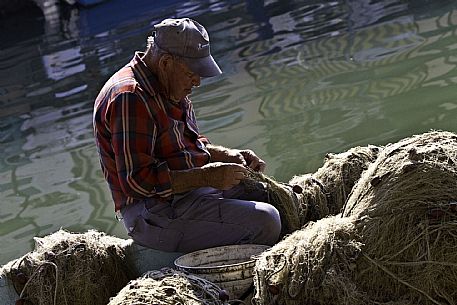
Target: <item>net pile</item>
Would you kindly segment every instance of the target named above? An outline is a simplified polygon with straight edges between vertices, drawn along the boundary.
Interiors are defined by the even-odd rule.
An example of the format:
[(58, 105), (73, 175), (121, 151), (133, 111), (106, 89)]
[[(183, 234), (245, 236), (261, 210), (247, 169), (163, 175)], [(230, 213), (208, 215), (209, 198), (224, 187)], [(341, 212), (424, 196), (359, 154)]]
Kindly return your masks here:
[(315, 222), (310, 222), (301, 230), (296, 231), (262, 254), (257, 261), (254, 274), (254, 280), (256, 291), (254, 298), (257, 304), (288, 304), (292, 305), (319, 304), (339, 304), (343, 305), (356, 304), (352, 300), (352, 296), (357, 293), (355, 285), (347, 281), (347, 274), (350, 274), (359, 255), (362, 244), (356, 240), (353, 222), (348, 218), (342, 218), (338, 216), (331, 216)]
[(283, 232), (283, 236), (293, 232), (301, 228), (310, 221), (314, 221), (330, 215), (339, 214), (352, 188), (361, 175), (376, 158), (381, 148), (371, 145), (366, 147), (356, 147), (339, 154), (327, 154), (322, 167), (318, 169), (316, 173), (312, 174), (307, 174), (293, 177), (287, 184), (278, 182), (271, 178), (259, 173), (251, 173), (251, 178), (254, 182), (248, 183), (250, 187), (256, 183), (262, 183), (266, 184), (269, 194), (269, 202), (278, 209), (281, 216)]
[[(338, 154), (327, 154), (324, 165), (312, 176), (317, 180), (325, 187), (325, 193), (329, 196), (327, 204), (328, 213), (314, 220), (316, 220), (328, 215), (334, 215), (340, 213), (353, 187), (360, 178), (362, 173), (367, 169), (369, 165), (375, 161), (381, 149), (376, 146), (371, 145), (364, 147), (358, 147), (352, 148), (346, 152)], [(298, 183), (300, 177), (296, 177), (289, 183)]]
[(357, 275), (360, 286), (364, 291), (370, 291), (372, 299), (382, 301), (405, 298), (417, 304), (457, 304), (457, 292), (454, 287), (457, 279), (457, 135), (453, 133), (435, 131), (402, 140), (390, 146), (382, 152), (375, 164), (367, 170), (359, 182), (347, 204), (343, 215), (357, 217), (356, 229), (363, 239), (364, 247), (364, 255), (359, 267), (361, 272)]
[(99, 232), (91, 230), (83, 234), (70, 233), (63, 230), (60, 230), (43, 238), (35, 238), (35, 249), (22, 257), (3, 266), (0, 272), (10, 278), (19, 294), (21, 299), (36, 305), (65, 304), (75, 304), (79, 305), (94, 304), (107, 304), (110, 298), (129, 282), (129, 277), (124, 260), (124, 240), (109, 236)]
[(184, 304), (189, 305), (220, 305), (224, 304), (221, 300), (221, 289), (213, 283), (193, 275), (185, 273), (168, 268), (164, 268), (159, 271), (151, 271), (146, 273), (141, 277), (131, 282), (119, 292), (117, 296), (111, 299), (109, 305), (153, 304), (168, 305)]
[(255, 272), (256, 295), (254, 300), (259, 304), (330, 304), (364, 304), (388, 304), (392, 305), (409, 304), (457, 304), (457, 292), (455, 288), (457, 275), (457, 134), (434, 131), (402, 140), (386, 147), (380, 152), (376, 161), (369, 166), (355, 186), (341, 215), (333, 216), (311, 223), (284, 239), (270, 250), (263, 253), (257, 261)]

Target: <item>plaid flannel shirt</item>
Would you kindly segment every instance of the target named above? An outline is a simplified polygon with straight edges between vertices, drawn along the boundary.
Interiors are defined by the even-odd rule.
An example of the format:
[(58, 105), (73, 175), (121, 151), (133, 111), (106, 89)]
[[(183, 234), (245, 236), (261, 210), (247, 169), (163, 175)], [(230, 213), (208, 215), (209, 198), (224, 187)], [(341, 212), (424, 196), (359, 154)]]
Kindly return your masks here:
[(148, 198), (156, 198), (160, 200), (170, 200), (172, 193), (170, 174), (170, 170), (180, 170), (203, 166), (209, 162), (210, 155), (205, 146), (209, 142), (207, 138), (199, 134), (196, 120), (191, 101), (186, 97), (177, 104), (165, 99), (159, 92), (157, 78), (144, 63), (141, 58), (143, 53), (137, 52), (130, 62), (111, 77), (104, 86), (95, 101), (93, 118), (94, 132), (103, 174), (109, 185), (115, 205), (115, 210), (119, 211), (123, 206)]

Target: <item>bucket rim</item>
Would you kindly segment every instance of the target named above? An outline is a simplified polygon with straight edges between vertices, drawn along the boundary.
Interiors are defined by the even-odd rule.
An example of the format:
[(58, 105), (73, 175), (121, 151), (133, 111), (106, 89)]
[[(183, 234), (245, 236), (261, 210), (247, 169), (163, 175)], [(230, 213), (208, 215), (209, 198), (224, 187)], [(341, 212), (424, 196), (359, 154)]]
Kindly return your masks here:
[[(272, 247), (267, 245), (253, 244), (242, 244), (240, 245), (228, 245), (209, 248), (199, 250), (187, 253), (179, 257), (174, 260), (174, 264), (178, 269), (186, 271), (187, 270), (192, 270), (193, 273), (208, 273), (218, 272), (222, 268), (229, 270), (231, 269), (236, 270), (243, 266), (250, 265), (256, 260), (258, 255), (262, 252), (266, 251), (268, 249)], [(179, 261), (183, 258), (193, 254), (193, 255), (211, 250), (220, 250), (228, 248), (232, 248), (236, 246), (237, 247), (244, 247), (242, 246), (262, 249), (259, 253), (251, 255), (249, 259), (245, 261), (237, 263), (203, 267), (197, 266), (186, 266), (182, 265)]]

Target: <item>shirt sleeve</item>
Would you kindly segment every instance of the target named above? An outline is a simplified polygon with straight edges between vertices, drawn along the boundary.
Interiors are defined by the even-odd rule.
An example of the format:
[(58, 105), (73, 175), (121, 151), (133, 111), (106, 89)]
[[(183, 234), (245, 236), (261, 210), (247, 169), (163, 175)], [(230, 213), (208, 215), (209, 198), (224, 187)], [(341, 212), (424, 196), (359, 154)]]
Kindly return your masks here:
[(203, 135), (200, 134), (198, 137), (198, 141), (199, 139), (205, 146), (209, 144), (211, 144), (211, 143), (207, 137)]
[(112, 137), (112, 142), (118, 178), (123, 192), (128, 196), (134, 198), (157, 197), (169, 197), (172, 193), (170, 173), (168, 166), (166, 162), (160, 162), (154, 158), (154, 150), (157, 134), (157, 128), (149, 107), (146, 102), (134, 93), (120, 93), (110, 105), (109, 114), (109, 126)]
[(196, 131), (198, 135), (197, 139), (203, 144), (206, 146), (207, 144), (211, 144), (210, 140), (205, 136), (201, 134), (200, 134), (194, 110), (192, 104), (188, 98), (187, 97), (185, 98), (186, 106), (187, 111), (186, 109), (187, 114), (189, 117), (191, 124), (193, 124), (194, 128)]

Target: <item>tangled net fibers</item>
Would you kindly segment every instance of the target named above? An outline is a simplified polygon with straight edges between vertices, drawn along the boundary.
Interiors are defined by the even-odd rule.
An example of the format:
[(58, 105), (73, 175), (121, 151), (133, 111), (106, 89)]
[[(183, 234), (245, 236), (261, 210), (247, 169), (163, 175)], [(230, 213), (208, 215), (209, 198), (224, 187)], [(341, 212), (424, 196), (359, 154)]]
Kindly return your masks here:
[(346, 206), (344, 216), (357, 217), (356, 229), (364, 244), (364, 255), (359, 267), (358, 281), (363, 290), (370, 291), (372, 299), (382, 301), (404, 297), (418, 304), (457, 304), (457, 279), (457, 135), (453, 133), (435, 131), (402, 140), (395, 144), (389, 145), (380, 155), (376, 162), (367, 171), (360, 180)]
[(256, 303), (261, 304), (329, 304), (355, 305), (388, 304), (394, 305), (407, 304), (457, 304), (457, 292), (455, 286), (457, 276), (457, 134), (434, 131), (402, 140), (387, 146), (380, 152), (376, 161), (369, 166), (355, 186), (341, 215), (333, 216), (310, 223), (301, 230), (294, 233), (261, 255), (255, 267)]
[(355, 147), (345, 152), (337, 154), (327, 154), (324, 161), (324, 165), (311, 175), (295, 176), (289, 182), (289, 184), (302, 186), (303, 192), (303, 202), (306, 203), (308, 214), (307, 221), (314, 221), (329, 215), (334, 215), (340, 213), (353, 187), (360, 178), (363, 171), (365, 171), (371, 163), (375, 161), (380, 150), (377, 146), (370, 145), (365, 147)]
[(85, 305), (90, 304), (107, 304), (110, 298), (126, 285), (130, 279), (124, 259), (124, 240), (109, 236), (99, 232), (91, 230), (83, 234), (70, 233), (63, 230), (60, 230), (43, 238), (35, 238), (35, 250), (18, 259), (13, 261), (2, 267), (0, 274), (5, 274), (11, 280), (19, 294), (21, 299), (36, 305), (67, 304)]
[(348, 218), (342, 218), (338, 216), (330, 216), (315, 222), (310, 222), (301, 230), (296, 231), (262, 254), (257, 261), (254, 273), (254, 280), (256, 291), (254, 298), (257, 304), (291, 304), (295, 305), (316, 304), (357, 304), (352, 302), (340, 302), (357, 292), (355, 286), (347, 281), (346, 275), (351, 273), (355, 260), (358, 258), (362, 244), (354, 239), (354, 223)]
[(250, 176), (250, 180), (243, 182), (249, 187), (255, 187), (256, 183), (263, 183), (267, 185), (269, 196), (269, 202), (278, 209), (282, 220), (283, 236), (291, 233), (301, 228), (308, 222), (317, 220), (329, 215), (339, 214), (352, 188), (360, 177), (362, 172), (367, 169), (369, 164), (375, 160), (381, 148), (371, 145), (366, 147), (356, 147), (339, 154), (327, 154), (322, 167), (314, 174), (307, 174), (293, 177), (287, 184), (278, 182), (260, 173), (252, 172)]
[(159, 271), (150, 271), (146, 273), (138, 279), (132, 281), (119, 292), (117, 296), (111, 299), (109, 305), (153, 304), (168, 305), (184, 304), (187, 305), (220, 305), (224, 304), (220, 299), (221, 289), (213, 283), (193, 275), (185, 273), (168, 268), (164, 268)]

